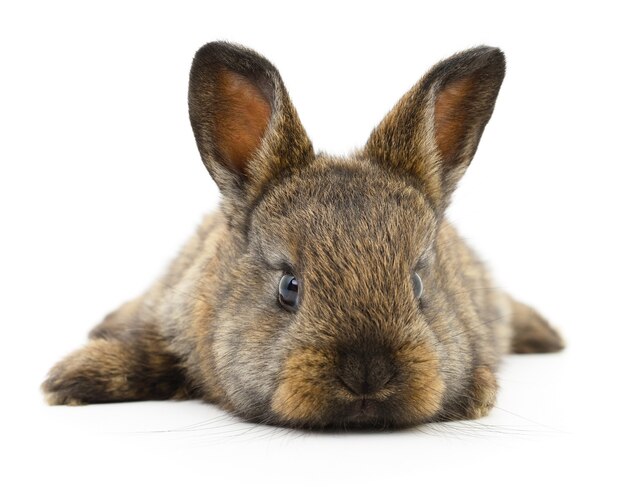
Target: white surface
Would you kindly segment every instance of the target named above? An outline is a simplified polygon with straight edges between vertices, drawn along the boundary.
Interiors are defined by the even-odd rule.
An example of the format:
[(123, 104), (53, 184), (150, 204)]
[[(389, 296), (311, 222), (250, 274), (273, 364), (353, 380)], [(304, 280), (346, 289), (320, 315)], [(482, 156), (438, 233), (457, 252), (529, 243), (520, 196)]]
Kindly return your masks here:
[[(512, 4), (469, 2), (410, 7), (391, 1), (345, 6), (338, 2), (278, 5), (265, 1), (150, 4), (107, 3), (97, 8), (86, 2), (3, 3), (0, 9), (0, 211), (3, 232), (0, 286), (2, 306), (2, 493), (81, 492), (191, 492), (232, 493), (237, 487), (266, 492), (381, 492), (546, 493), (553, 490), (593, 489), (593, 493), (623, 493), (624, 333), (624, 243), (625, 126), (624, 17), (617, 2)], [(562, 329), (570, 347), (560, 355), (507, 358), (500, 373), (501, 390), (496, 410), (482, 421), (428, 426), (420, 430), (374, 434), (311, 434), (243, 424), (207, 404), (173, 402), (49, 408), (37, 389), (50, 365), (83, 342), (89, 328), (116, 305), (140, 292), (154, 278), (217, 199), (217, 191), (200, 163), (186, 115), (187, 73), (195, 49), (216, 38), (237, 41), (255, 48), (277, 64), (316, 148), (341, 153), (363, 144), (370, 130), (431, 64), (455, 51), (482, 43), (500, 46), (508, 56), (508, 73), (494, 114), (475, 159), (456, 196), (450, 216), (493, 268), (499, 284), (538, 308)]]

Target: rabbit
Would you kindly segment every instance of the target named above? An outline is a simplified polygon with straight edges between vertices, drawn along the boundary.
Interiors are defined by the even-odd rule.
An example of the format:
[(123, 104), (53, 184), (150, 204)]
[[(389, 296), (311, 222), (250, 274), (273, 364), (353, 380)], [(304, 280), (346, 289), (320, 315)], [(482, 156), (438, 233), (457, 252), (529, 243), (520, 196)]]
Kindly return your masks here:
[(261, 55), (236, 43), (212, 42), (199, 49), (191, 66), (188, 98), (190, 121), (202, 160), (221, 192), (219, 211), (207, 216), (162, 277), (141, 296), (119, 307), (90, 332), (87, 344), (55, 365), (41, 387), (50, 405), (70, 405), (142, 400), (199, 399), (213, 403), (247, 421), (297, 428), (405, 428), (428, 422), (473, 419), (487, 415), (496, 402), (498, 364), (505, 353), (541, 353), (562, 350), (565, 342), (539, 313), (493, 286), (485, 267), (446, 218), (446, 209), (457, 184), (473, 158), (484, 129), (491, 116), (505, 72), (505, 56), (498, 48), (480, 46), (454, 55), (436, 65), (404, 95), (371, 134), (365, 146), (345, 158), (316, 153), (296, 113), (277, 69)]

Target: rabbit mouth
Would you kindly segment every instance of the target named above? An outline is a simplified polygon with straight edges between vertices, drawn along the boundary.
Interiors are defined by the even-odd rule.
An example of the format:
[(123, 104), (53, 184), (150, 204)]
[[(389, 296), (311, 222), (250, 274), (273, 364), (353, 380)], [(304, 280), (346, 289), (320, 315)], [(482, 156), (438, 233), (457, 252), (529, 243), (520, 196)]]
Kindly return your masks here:
[(402, 405), (401, 401), (392, 399), (382, 400), (367, 398), (359, 398), (347, 403), (343, 402), (336, 403), (326, 410), (321, 412), (322, 416), (295, 419), (291, 418), (274, 418), (274, 423), (281, 426), (310, 430), (329, 431), (364, 430), (393, 430), (409, 428), (429, 421), (435, 416), (423, 417), (408, 417), (406, 413), (407, 407)]
[(346, 407), (346, 409), (338, 419), (340, 423), (347, 424), (352, 424), (356, 426), (375, 425), (382, 422), (388, 422), (387, 415), (384, 410), (384, 403), (379, 400), (364, 397), (355, 400)]
[(384, 399), (378, 399), (365, 397), (357, 398), (347, 403), (338, 404), (329, 411), (330, 418), (326, 427), (331, 428), (336, 427), (341, 428), (364, 429), (378, 428), (390, 429), (403, 428), (426, 422), (429, 418), (422, 416), (407, 416), (407, 412), (411, 408), (397, 394)]

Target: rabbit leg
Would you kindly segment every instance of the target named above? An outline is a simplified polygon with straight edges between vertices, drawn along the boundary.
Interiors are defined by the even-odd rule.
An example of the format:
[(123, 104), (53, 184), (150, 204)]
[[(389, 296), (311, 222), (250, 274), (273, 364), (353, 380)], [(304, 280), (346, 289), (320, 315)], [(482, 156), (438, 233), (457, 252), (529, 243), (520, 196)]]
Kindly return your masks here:
[(514, 332), (511, 348), (512, 353), (545, 353), (558, 351), (564, 349), (564, 341), (556, 330), (536, 311), (532, 308), (522, 303), (512, 300), (512, 324)]
[(145, 400), (159, 400), (173, 398), (186, 398), (185, 379), (177, 357), (168, 351), (166, 342), (159, 334), (155, 325), (143, 323), (139, 320), (127, 319), (131, 315), (136, 315), (133, 307), (134, 303), (129, 303), (108, 317), (91, 332), (89, 342), (82, 348), (71, 354), (54, 366), (42, 386), (47, 401), (52, 405), (63, 404), (73, 405), (93, 403)]

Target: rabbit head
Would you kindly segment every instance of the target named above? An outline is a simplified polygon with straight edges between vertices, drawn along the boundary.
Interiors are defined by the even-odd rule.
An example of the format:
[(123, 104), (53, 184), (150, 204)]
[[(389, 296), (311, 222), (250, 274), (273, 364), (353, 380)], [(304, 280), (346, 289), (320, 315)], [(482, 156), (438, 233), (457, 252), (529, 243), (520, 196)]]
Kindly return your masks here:
[[(225, 405), (246, 419), (296, 426), (361, 425), (411, 425), (443, 416), (467, 394), (478, 353), (497, 356), (499, 347), (485, 330), (472, 330), (467, 313), (481, 309), (457, 307), (450, 295), (463, 289), (463, 280), (451, 259), (469, 254), (454, 247), (460, 242), (447, 229), (444, 213), (454, 188), (473, 157), (484, 128), (491, 115), (505, 71), (504, 55), (497, 48), (481, 47), (458, 54), (436, 65), (407, 93), (375, 129), (364, 147), (352, 156), (339, 158), (315, 153), (276, 69), (265, 58), (241, 46), (220, 42), (207, 44), (197, 52), (190, 74), (189, 105), (191, 122), (202, 160), (222, 192), (226, 233), (217, 248), (219, 261), (206, 267), (212, 277), (210, 329), (202, 344), (213, 357), (209, 374), (215, 375)], [(480, 270), (472, 259), (467, 261), (468, 270)]]

